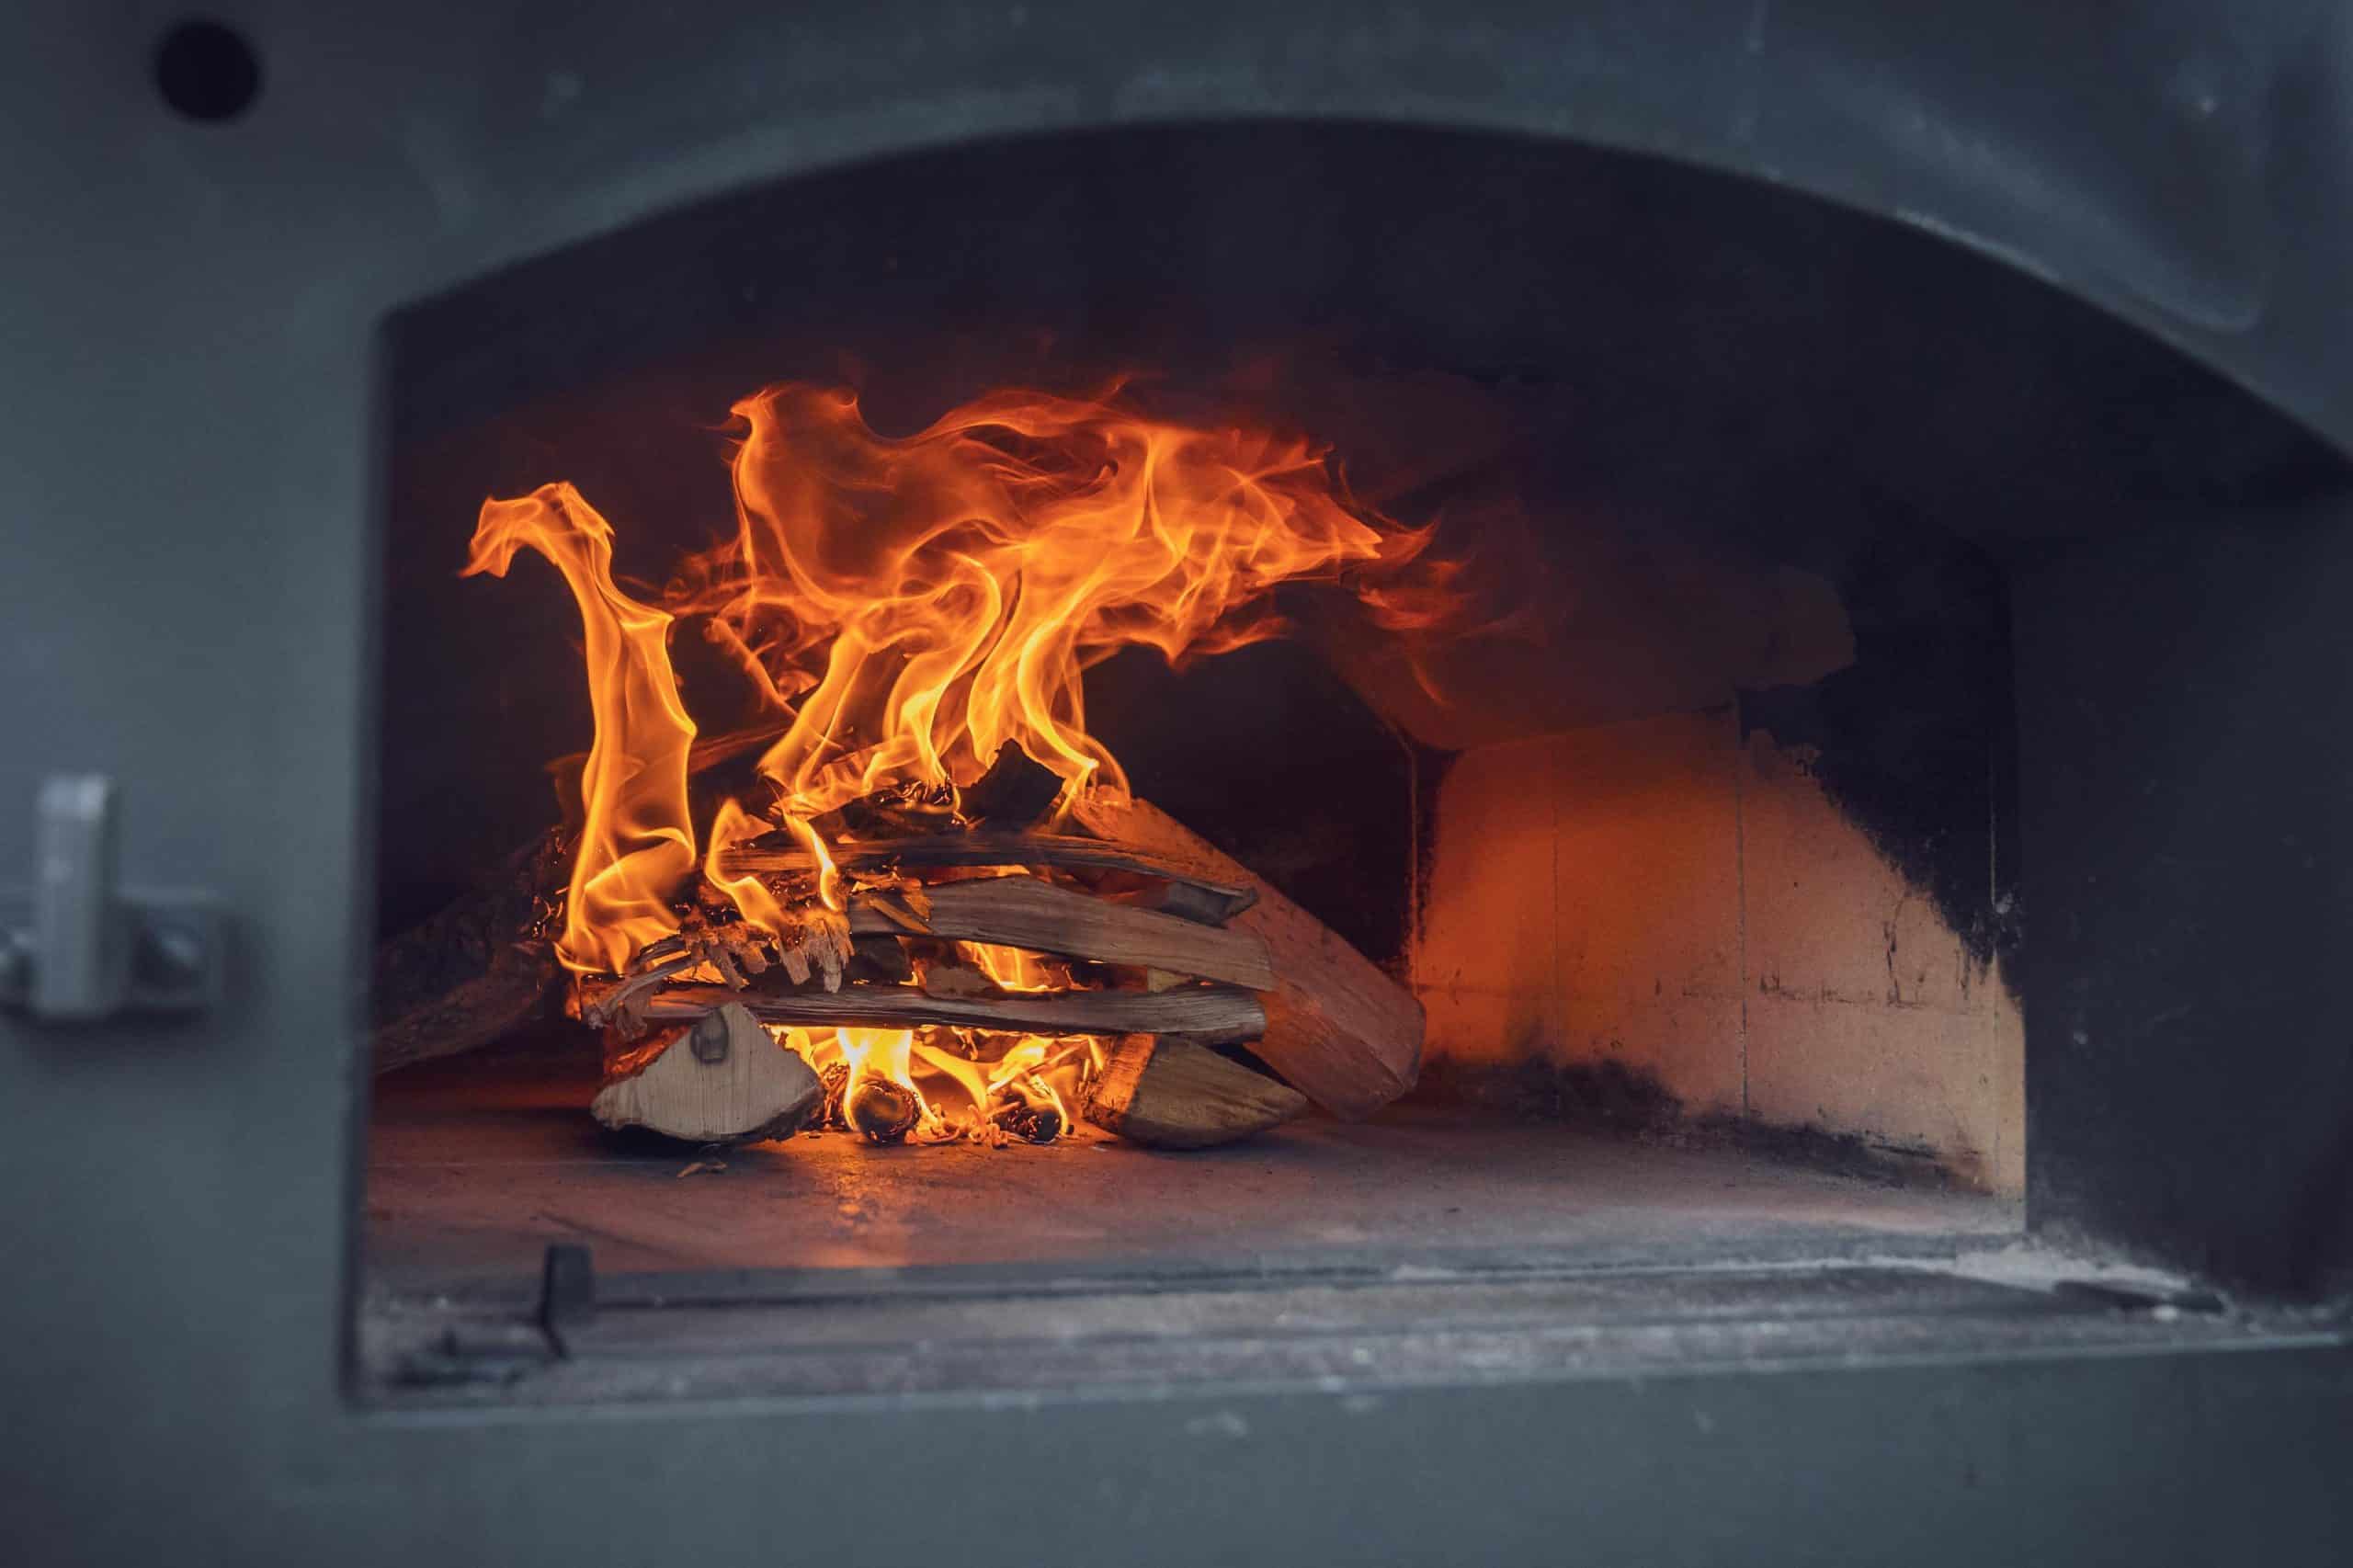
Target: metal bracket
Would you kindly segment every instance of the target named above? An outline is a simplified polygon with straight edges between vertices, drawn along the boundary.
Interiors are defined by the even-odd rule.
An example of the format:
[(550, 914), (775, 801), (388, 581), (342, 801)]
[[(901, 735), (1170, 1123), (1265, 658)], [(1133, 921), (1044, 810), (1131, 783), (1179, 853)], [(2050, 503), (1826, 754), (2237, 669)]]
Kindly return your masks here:
[(43, 782), (37, 803), (35, 879), (31, 890), (0, 894), (0, 1005), (43, 1021), (89, 1021), (131, 1013), (178, 1015), (206, 1010), (221, 1001), (225, 966), (220, 905), (212, 895), (197, 892), (118, 889), (119, 791), (112, 778), (96, 775), (52, 777)]
[(597, 1290), (591, 1248), (580, 1244), (549, 1244), (544, 1254), (537, 1320), (556, 1357), (566, 1359), (570, 1354), (567, 1334), (594, 1321), (597, 1308)]

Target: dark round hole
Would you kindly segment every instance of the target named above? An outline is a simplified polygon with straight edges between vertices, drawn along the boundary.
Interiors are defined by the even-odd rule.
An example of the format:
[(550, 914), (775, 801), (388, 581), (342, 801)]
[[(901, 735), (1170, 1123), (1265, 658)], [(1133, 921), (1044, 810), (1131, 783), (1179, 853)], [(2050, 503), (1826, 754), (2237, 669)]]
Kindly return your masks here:
[(176, 24), (163, 37), (156, 51), (154, 65), (156, 86), (168, 105), (180, 115), (198, 121), (217, 122), (232, 119), (245, 111), (259, 95), (262, 69), (256, 51), (244, 36), (226, 25), (208, 19), (188, 19)]

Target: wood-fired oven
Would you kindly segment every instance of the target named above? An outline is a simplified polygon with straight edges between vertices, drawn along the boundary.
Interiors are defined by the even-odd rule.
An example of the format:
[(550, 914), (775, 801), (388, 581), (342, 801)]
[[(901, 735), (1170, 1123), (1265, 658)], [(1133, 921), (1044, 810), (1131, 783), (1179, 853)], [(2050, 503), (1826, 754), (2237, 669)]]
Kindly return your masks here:
[(2334, 984), (2351, 859), (2340, 841), (2353, 435), (2342, 25), (2318, 9), (2170, 7), (2098, 25), (2017, 6), (1956, 23), (1817, 7), (1095, 8), (1034, 4), (798, 13), (413, 6), (381, 14), (44, 10), (12, 22), (6, 551), (0, 898), (0, 1167), (11, 1179), (7, 1499), (40, 1557), (751, 1554), (1200, 1562), (2058, 1556), (2325, 1561), (2344, 1540), (2353, 1088)]

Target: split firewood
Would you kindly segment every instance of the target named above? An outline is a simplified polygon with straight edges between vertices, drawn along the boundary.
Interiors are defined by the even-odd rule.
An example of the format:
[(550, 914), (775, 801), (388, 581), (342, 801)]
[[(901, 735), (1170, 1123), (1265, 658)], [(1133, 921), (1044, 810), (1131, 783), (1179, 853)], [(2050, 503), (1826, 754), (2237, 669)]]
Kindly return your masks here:
[(1160, 992), (1096, 990), (964, 996), (936, 995), (912, 987), (847, 985), (837, 992), (734, 992), (710, 985), (672, 985), (654, 994), (642, 1009), (645, 1021), (655, 1025), (691, 1019), (724, 1003), (736, 1002), (763, 1022), (894, 1028), (927, 1024), (963, 1026), (996, 1031), (1053, 1035), (1153, 1033), (1184, 1036), (1210, 1044), (1256, 1040), (1267, 1022), (1256, 994), (1239, 988), (1200, 984)]
[(922, 989), (925, 994), (936, 998), (971, 998), (993, 996), (998, 994), (996, 983), (985, 974), (974, 969), (935, 963), (923, 977)]
[(1224, 893), (1210, 891), (1202, 884), (1176, 881), (1147, 882), (1142, 891), (1118, 895), (1118, 902), (1195, 923), (1208, 925), (1222, 925), (1240, 912)]
[(915, 971), (904, 942), (894, 936), (853, 936), (851, 958), (844, 971), (844, 978), (850, 983), (906, 983), (915, 980)]
[(579, 1017), (592, 1027), (616, 1028), (626, 1037), (643, 1030), (647, 1002), (679, 975), (708, 964), (731, 990), (741, 991), (775, 963), (795, 985), (819, 975), (828, 990), (839, 988), (853, 951), (846, 919), (833, 911), (814, 910), (787, 937), (772, 937), (742, 924), (712, 924), (693, 918), (676, 933), (650, 943), (637, 952), (626, 971), (613, 982), (583, 991)]
[(1233, 919), (1233, 927), (1256, 934), (1266, 941), (1277, 983), (1264, 997), (1268, 1028), (1252, 1050), (1286, 1081), (1340, 1117), (1360, 1119), (1410, 1089), (1418, 1076), (1424, 1029), (1423, 1009), (1415, 997), (1306, 911), (1164, 812), (1141, 801), (1122, 803), (1099, 791), (1075, 801), (1070, 814), (1086, 831), (1172, 866), (1195, 881), (1225, 881), (1253, 885), (1258, 897)]
[(655, 993), (675, 976), (698, 966), (703, 960), (676, 938), (666, 938), (640, 951), (632, 961), (630, 971), (604, 988), (583, 994), (578, 1016), (591, 1028), (612, 1030), (625, 1040), (642, 1034), (645, 1025), (644, 1007)]
[(1309, 1101), (1300, 1092), (1189, 1041), (1132, 1034), (1114, 1043), (1088, 1090), (1083, 1113), (1091, 1123), (1131, 1142), (1155, 1148), (1193, 1149), (1235, 1142), (1303, 1114)]
[(779, 1044), (741, 1006), (726, 1005), (710, 1011), (651, 1060), (605, 1084), (590, 1107), (597, 1120), (608, 1128), (642, 1127), (689, 1142), (750, 1142), (786, 1136), (819, 1113), (825, 1095), (820, 1079), (801, 1056)]
[(959, 807), (963, 817), (995, 831), (1019, 830), (1039, 823), (1051, 811), (1064, 786), (1064, 780), (1033, 759), (1018, 743), (1009, 739), (1004, 742), (988, 769), (971, 785), (959, 791)]
[[(865, 841), (846, 839), (828, 846), (837, 868), (858, 881), (903, 869), (1006, 866), (1124, 872), (1159, 881), (1188, 883), (1189, 894), (1165, 911), (1189, 918), (1223, 922), (1249, 907), (1262, 891), (1246, 873), (1203, 874), (1199, 867), (1165, 858), (1140, 846), (1070, 835), (974, 831)], [(727, 850), (721, 858), (723, 874), (807, 875), (814, 872), (814, 858), (800, 845), (765, 838)]]
[(383, 940), (376, 952), (370, 989), (373, 1068), (376, 1073), (476, 1049), (548, 1014), (549, 998), (562, 974), (551, 944), (570, 871), (573, 836), (553, 828), (506, 858), (474, 887), (422, 924)]
[[(926, 934), (943, 938), (1000, 945), (1104, 962), (1159, 970), (1267, 991), (1276, 983), (1265, 940), (1255, 933), (1210, 926), (1061, 888), (1033, 876), (1017, 875), (944, 883), (930, 888)], [(898, 914), (870, 907), (862, 896), (853, 901), (849, 927), (854, 935), (900, 934), (904, 929)]]

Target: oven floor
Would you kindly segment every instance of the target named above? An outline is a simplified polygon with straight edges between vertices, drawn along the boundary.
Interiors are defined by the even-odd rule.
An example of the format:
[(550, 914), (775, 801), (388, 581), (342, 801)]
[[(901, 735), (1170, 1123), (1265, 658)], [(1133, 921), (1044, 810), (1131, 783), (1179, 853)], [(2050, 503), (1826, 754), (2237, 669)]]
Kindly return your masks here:
[(594, 1082), (550, 1075), (543, 1063), (483, 1058), (400, 1074), (377, 1084), (366, 1198), (367, 1267), (373, 1288), (396, 1291), (533, 1278), (548, 1243), (587, 1243), (599, 1273), (729, 1269), (851, 1269), (1183, 1261), (1231, 1265), (1276, 1258), (1548, 1259), (1589, 1266), (1861, 1256), (2006, 1236), (2020, 1225), (2018, 1206), (1984, 1196), (1892, 1186), (1777, 1162), (1745, 1149), (1690, 1147), (1402, 1105), (1362, 1125), (1311, 1119), (1231, 1149), (1163, 1154), (1097, 1136), (1037, 1148), (870, 1147), (834, 1134), (729, 1151), (721, 1169), (693, 1170), (703, 1156), (688, 1147), (605, 1133), (584, 1112)]

